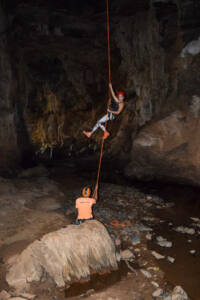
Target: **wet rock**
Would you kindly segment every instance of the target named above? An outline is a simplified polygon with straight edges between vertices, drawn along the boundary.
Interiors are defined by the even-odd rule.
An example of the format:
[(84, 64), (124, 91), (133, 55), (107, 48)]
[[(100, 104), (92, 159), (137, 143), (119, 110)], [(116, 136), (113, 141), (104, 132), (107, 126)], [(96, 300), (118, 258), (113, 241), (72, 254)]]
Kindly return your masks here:
[(4, 290), (0, 292), (0, 300), (6, 300), (10, 298), (12, 296), (6, 291)]
[(144, 225), (145, 224), (141, 224), (138, 226), (138, 230), (142, 232), (147, 232), (145, 231), (149, 232), (147, 231), (153, 231), (153, 229), (149, 227)]
[(174, 263), (175, 261), (176, 260), (172, 257), (168, 256), (167, 258), (169, 262)]
[(136, 245), (140, 243), (140, 236), (138, 232), (134, 232), (132, 236), (130, 238), (131, 244), (135, 246)]
[(159, 286), (159, 284), (157, 282), (153, 281), (151, 281), (151, 283), (154, 287), (158, 288)]
[(192, 228), (190, 228), (182, 226), (178, 226), (178, 227), (174, 229), (176, 231), (184, 234), (188, 234), (192, 235), (195, 234), (195, 230)]
[(157, 242), (157, 244), (161, 246), (161, 247), (165, 247), (169, 248), (172, 247), (172, 242), (168, 241), (167, 240), (167, 239), (160, 236), (156, 238)]
[(148, 278), (148, 279), (152, 277), (151, 273), (143, 269), (140, 270), (143, 275)]
[(128, 249), (125, 250), (120, 252), (121, 258), (123, 260), (132, 260), (134, 258), (134, 254)]
[(154, 297), (158, 297), (162, 295), (163, 293), (163, 289), (160, 288), (156, 290), (152, 295)]
[(114, 244), (104, 226), (99, 222), (94, 220), (81, 224), (80, 226), (70, 225), (65, 228), (59, 230), (45, 235), (38, 241), (36, 241), (31, 244), (20, 254), (8, 261), (9, 267), (6, 277), (6, 281), (19, 292), (30, 287), (31, 282), (35, 281), (38, 282), (44, 279), (45, 273), (48, 274), (58, 287), (64, 287), (66, 282), (70, 282), (75, 278), (79, 279), (89, 277), (90, 272), (97, 272), (106, 269), (116, 269), (117, 265)]
[(152, 255), (158, 260), (163, 259), (166, 257), (160, 254), (155, 251), (152, 251)]
[(172, 295), (172, 300), (186, 300), (188, 299), (188, 295), (187, 294), (183, 289), (181, 286), (176, 286), (173, 291), (171, 297)]
[(146, 237), (147, 240), (152, 240), (152, 234), (147, 234)]
[(190, 219), (197, 223), (200, 223), (200, 218), (194, 217), (190, 217)]

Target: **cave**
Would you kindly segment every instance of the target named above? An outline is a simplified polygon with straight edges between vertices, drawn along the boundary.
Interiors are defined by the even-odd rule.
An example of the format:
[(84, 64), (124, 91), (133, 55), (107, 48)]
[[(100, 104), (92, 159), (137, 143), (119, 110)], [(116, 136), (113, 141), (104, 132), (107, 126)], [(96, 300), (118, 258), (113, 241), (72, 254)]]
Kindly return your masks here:
[[(15, 299), (62, 300), (66, 299), (155, 300), (200, 300), (199, 274), (200, 266), (199, 250), (200, 224), (200, 151), (200, 0), (68, 0), (50, 1), (38, 0), (0, 0), (0, 219), (0, 300)], [(70, 227), (78, 240), (82, 238), (78, 231), (88, 227), (92, 239), (94, 229), (105, 236), (96, 243), (111, 250), (109, 264), (102, 253), (101, 263), (114, 268), (100, 272), (100, 267), (90, 252), (91, 266), (81, 273), (81, 262), (75, 266), (72, 261), (67, 261), (68, 271), (62, 265), (61, 255), (65, 258), (68, 245), (58, 240), (64, 233), (71, 240)], [(93, 210), (94, 220), (76, 225), (77, 213), (74, 201), (80, 197), (84, 187), (90, 187), (96, 202)], [(70, 258), (78, 251), (72, 242)], [(92, 271), (93, 265), (97, 266), (98, 273)], [(88, 235), (85, 244), (90, 245), (90, 239)], [(117, 262), (113, 262), (113, 252)], [(50, 240), (55, 237), (55, 244)]]

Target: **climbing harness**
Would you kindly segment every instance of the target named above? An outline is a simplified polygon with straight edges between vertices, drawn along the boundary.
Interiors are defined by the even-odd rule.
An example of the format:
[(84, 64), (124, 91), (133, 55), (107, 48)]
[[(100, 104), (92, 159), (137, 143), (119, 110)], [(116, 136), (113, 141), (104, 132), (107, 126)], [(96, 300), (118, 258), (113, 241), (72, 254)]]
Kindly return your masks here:
[[(109, 0), (106, 0), (106, 8), (107, 26), (107, 46), (108, 64), (108, 81), (110, 84), (111, 80), (111, 64), (110, 45), (110, 29), (109, 10)], [(98, 190), (100, 175), (102, 161), (104, 145), (106, 128), (107, 128), (108, 119), (108, 115), (107, 113), (107, 118), (105, 124), (105, 130), (104, 134), (102, 138), (100, 154), (99, 163), (97, 174), (96, 186), (95, 187), (93, 195), (93, 198), (98, 199)], [(111, 102), (111, 92), (108, 86), (108, 99), (107, 108), (108, 108)]]

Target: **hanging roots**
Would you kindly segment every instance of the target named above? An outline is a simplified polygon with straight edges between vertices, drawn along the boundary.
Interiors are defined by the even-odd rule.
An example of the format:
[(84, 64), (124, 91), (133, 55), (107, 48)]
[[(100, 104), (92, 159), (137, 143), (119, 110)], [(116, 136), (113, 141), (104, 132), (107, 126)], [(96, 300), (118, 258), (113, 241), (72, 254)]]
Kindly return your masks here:
[(56, 146), (63, 146), (65, 137), (64, 133), (65, 113), (64, 113), (59, 100), (56, 95), (55, 95), (46, 84), (42, 93), (39, 97), (39, 101), (43, 101), (46, 100), (46, 104), (42, 115), (37, 121), (33, 120), (33, 127), (32, 138), (34, 143), (40, 147), (39, 151), (42, 153), (47, 149), (50, 148), (52, 153), (52, 149)]

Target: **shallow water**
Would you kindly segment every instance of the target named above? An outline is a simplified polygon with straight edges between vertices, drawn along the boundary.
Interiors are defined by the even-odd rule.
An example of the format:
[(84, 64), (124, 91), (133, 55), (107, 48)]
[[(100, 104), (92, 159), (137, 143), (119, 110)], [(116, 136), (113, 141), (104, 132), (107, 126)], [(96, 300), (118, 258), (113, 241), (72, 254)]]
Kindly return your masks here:
[(91, 276), (90, 281), (80, 283), (80, 282), (72, 284), (65, 292), (65, 297), (68, 298), (74, 297), (80, 295), (84, 295), (84, 294), (88, 295), (88, 291), (97, 292), (101, 291), (113, 285), (119, 281), (124, 277), (126, 276), (129, 270), (123, 261), (119, 266), (119, 269), (105, 274), (99, 275), (101, 274), (96, 274)]
[[(160, 235), (173, 242), (173, 248), (163, 248), (157, 245), (154, 241), (149, 243), (149, 248), (155, 250), (161, 254), (173, 257), (176, 259), (174, 264), (172, 264), (166, 260), (159, 261), (160, 268), (165, 272), (165, 276), (168, 282), (172, 283), (174, 285), (181, 285), (193, 300), (199, 300), (200, 298), (200, 235), (189, 235), (175, 232), (172, 227), (183, 225), (192, 228), (191, 224), (194, 223), (189, 217), (200, 217), (200, 198), (199, 189), (189, 187), (171, 186), (169, 185), (160, 187), (154, 191), (164, 199), (170, 202), (174, 202), (176, 206), (169, 210), (161, 211), (157, 211), (157, 215), (162, 219), (168, 221), (161, 224), (154, 229), (157, 236)], [(197, 254), (193, 255), (188, 252), (195, 249)], [(174, 226), (168, 226), (168, 222), (172, 222)], [(187, 242), (191, 239), (191, 243)]]

